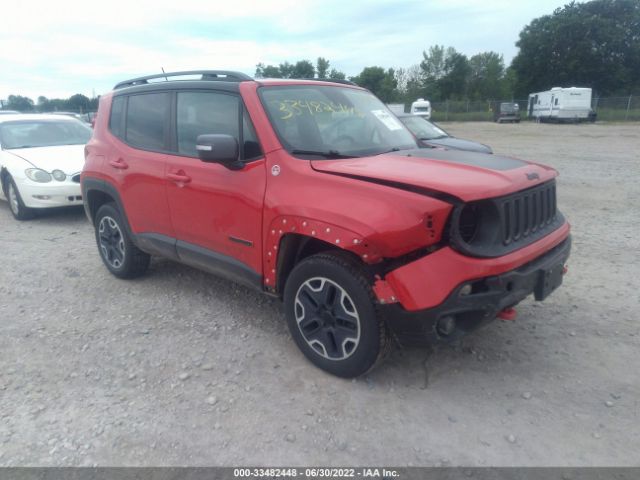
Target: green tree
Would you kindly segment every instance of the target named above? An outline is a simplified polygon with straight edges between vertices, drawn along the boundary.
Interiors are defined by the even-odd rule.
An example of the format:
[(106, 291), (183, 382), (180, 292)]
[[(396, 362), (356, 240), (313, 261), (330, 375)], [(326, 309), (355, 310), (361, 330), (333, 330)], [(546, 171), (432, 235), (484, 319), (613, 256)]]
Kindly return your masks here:
[[(444, 45), (434, 45), (429, 48), (429, 51), (423, 51), (423, 59), (419, 65), (422, 71), (423, 83), (426, 96), (433, 99), (442, 99), (442, 95), (440, 89), (439, 82), (445, 73), (445, 63), (446, 57)], [(450, 46), (448, 50), (453, 50)]]
[(468, 59), (465, 55), (458, 52), (454, 49), (450, 47), (447, 51), (446, 58), (444, 62), (444, 74), (437, 82), (441, 95), (443, 99), (461, 99), (467, 97), (467, 83), (471, 70)]
[(317, 72), (318, 78), (345, 79), (345, 74), (335, 69), (328, 70), (330, 62), (319, 56), (317, 63), (317, 71), (313, 64), (308, 60), (301, 60), (293, 64), (286, 61), (276, 66), (259, 63), (256, 66), (255, 78), (314, 78)]
[(80, 94), (76, 94), (72, 96), (67, 100), (68, 109), (72, 111), (82, 113), (87, 112), (90, 108), (90, 99), (84, 95)]
[(362, 87), (368, 89), (386, 103), (393, 102), (397, 96), (397, 82), (394, 70), (390, 68), (386, 72), (383, 67), (374, 66), (364, 68), (362, 72), (357, 76), (350, 79)]
[(306, 60), (300, 60), (294, 65), (293, 70), (290, 76), (285, 78), (299, 78), (297, 79), (306, 78), (314, 78), (315, 74), (315, 67), (310, 61)]
[(10, 110), (16, 110), (22, 112), (30, 112), (34, 110), (34, 104), (33, 100), (27, 97), (16, 95), (8, 95), (7, 102), (4, 106), (5, 109)]
[(45, 111), (64, 111), (69, 110), (68, 101), (67, 99), (50, 99), (47, 104), (47, 110)]
[(279, 69), (281, 77), (282, 78), (291, 78), (294, 73), (295, 69), (295, 65), (288, 62), (289, 61), (284, 61), (286, 62), (279, 64)]
[(37, 100), (37, 110), (40, 112), (45, 112), (50, 111), (49, 101), (50, 100), (43, 96), (39, 96)]
[(584, 3), (572, 2), (554, 11), (552, 15), (545, 15), (534, 20), (521, 31), (518, 42), (519, 51), (512, 63), (517, 79), (517, 95), (522, 96), (532, 92), (549, 89), (554, 86), (590, 86), (603, 95), (634, 92), (640, 87), (640, 2), (636, 0), (595, 0)]
[(426, 97), (422, 73), (421, 66), (417, 64), (405, 69), (403, 67), (396, 70), (397, 89), (399, 96), (398, 100), (404, 103), (410, 103), (422, 97)]
[(442, 45), (433, 45), (428, 51), (423, 51), (423, 59), (420, 65), (422, 72), (424, 91), (426, 97), (433, 100), (442, 100), (454, 98), (462, 98), (466, 96), (467, 92), (468, 81), (471, 71), (468, 58), (451, 47), (446, 48)]
[(330, 62), (322, 57), (318, 57), (316, 64), (316, 73), (318, 78), (327, 78), (327, 74), (328, 76)]
[(264, 63), (260, 63), (256, 65), (255, 78), (282, 78), (279, 66), (267, 65), (262, 64)]
[(344, 72), (339, 71), (334, 68), (332, 68), (330, 72), (328, 77), (329, 79), (340, 80), (345, 80), (346, 76)]
[(503, 99), (514, 99), (516, 90), (517, 80), (516, 73), (514, 69), (510, 66), (505, 70), (505, 74), (503, 80), (503, 86), (504, 92)]
[(500, 99), (505, 98), (506, 93), (505, 82), (505, 70), (503, 56), (497, 53), (493, 51), (476, 54), (469, 59), (469, 67), (468, 92), (469, 98), (477, 100)]

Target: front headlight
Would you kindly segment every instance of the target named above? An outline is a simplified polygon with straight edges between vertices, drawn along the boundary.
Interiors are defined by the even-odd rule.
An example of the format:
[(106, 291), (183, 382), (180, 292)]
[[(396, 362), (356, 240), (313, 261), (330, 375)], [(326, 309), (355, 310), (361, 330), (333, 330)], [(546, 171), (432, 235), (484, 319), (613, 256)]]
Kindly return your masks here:
[(46, 183), (51, 181), (52, 179), (51, 175), (47, 172), (43, 170), (35, 168), (31, 168), (26, 170), (25, 171), (26, 176), (30, 179), (36, 182), (42, 183)]
[(66, 179), (66, 175), (63, 171), (59, 170), (53, 170), (52, 173), (53, 178), (58, 181), (65, 181)]

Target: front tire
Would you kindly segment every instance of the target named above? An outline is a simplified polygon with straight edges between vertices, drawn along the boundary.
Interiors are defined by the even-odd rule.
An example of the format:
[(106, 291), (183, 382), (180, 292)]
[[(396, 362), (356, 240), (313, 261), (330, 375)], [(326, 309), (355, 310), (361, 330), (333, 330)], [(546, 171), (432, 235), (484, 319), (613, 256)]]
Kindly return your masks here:
[(120, 212), (114, 203), (107, 203), (98, 209), (94, 223), (96, 240), (101, 258), (108, 270), (118, 278), (129, 279), (139, 277), (145, 273), (150, 263), (150, 255), (142, 251), (134, 245), (128, 234)]
[(9, 203), (10, 210), (15, 219), (20, 221), (32, 219), (35, 215), (35, 210), (30, 208), (26, 207), (23, 201), (13, 178), (7, 177), (5, 187), (6, 197)]
[(371, 370), (384, 356), (390, 344), (384, 321), (377, 307), (376, 300), (371, 288), (371, 283), (358, 263), (349, 257), (341, 255), (319, 254), (305, 259), (294, 268), (287, 280), (284, 295), (284, 304), (288, 326), (295, 342), (302, 352), (314, 365), (336, 376), (350, 378), (360, 376)]

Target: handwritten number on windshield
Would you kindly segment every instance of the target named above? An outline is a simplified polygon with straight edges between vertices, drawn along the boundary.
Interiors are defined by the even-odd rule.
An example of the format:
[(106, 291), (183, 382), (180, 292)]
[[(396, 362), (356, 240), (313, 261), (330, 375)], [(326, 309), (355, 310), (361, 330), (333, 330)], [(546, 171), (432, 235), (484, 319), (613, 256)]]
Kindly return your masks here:
[(279, 102), (279, 110), (282, 114), (281, 119), (286, 120), (293, 118), (295, 116), (299, 116), (304, 114), (315, 115), (323, 113), (345, 113), (353, 115), (358, 113), (353, 106), (350, 106), (342, 104), (337, 104), (333, 102), (302, 100), (284, 100)]

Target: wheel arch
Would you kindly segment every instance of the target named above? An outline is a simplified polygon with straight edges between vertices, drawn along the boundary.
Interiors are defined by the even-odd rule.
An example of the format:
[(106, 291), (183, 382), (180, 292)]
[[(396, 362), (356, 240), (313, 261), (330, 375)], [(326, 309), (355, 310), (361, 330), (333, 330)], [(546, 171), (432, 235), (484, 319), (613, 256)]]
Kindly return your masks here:
[(280, 239), (277, 251), (278, 252), (276, 261), (275, 272), (275, 293), (279, 296), (283, 295), (286, 282), (290, 274), (297, 264), (307, 258), (320, 253), (331, 253), (351, 260), (351, 261), (360, 265), (366, 270), (367, 266), (357, 254), (324, 240), (315, 237), (297, 233), (286, 233)]
[(124, 223), (130, 238), (135, 238), (132, 232), (123, 203), (118, 192), (114, 186), (106, 181), (93, 178), (83, 178), (81, 183), (82, 185), (82, 193), (85, 212), (91, 223), (93, 224), (98, 209), (103, 205), (112, 202), (116, 204), (122, 215)]

